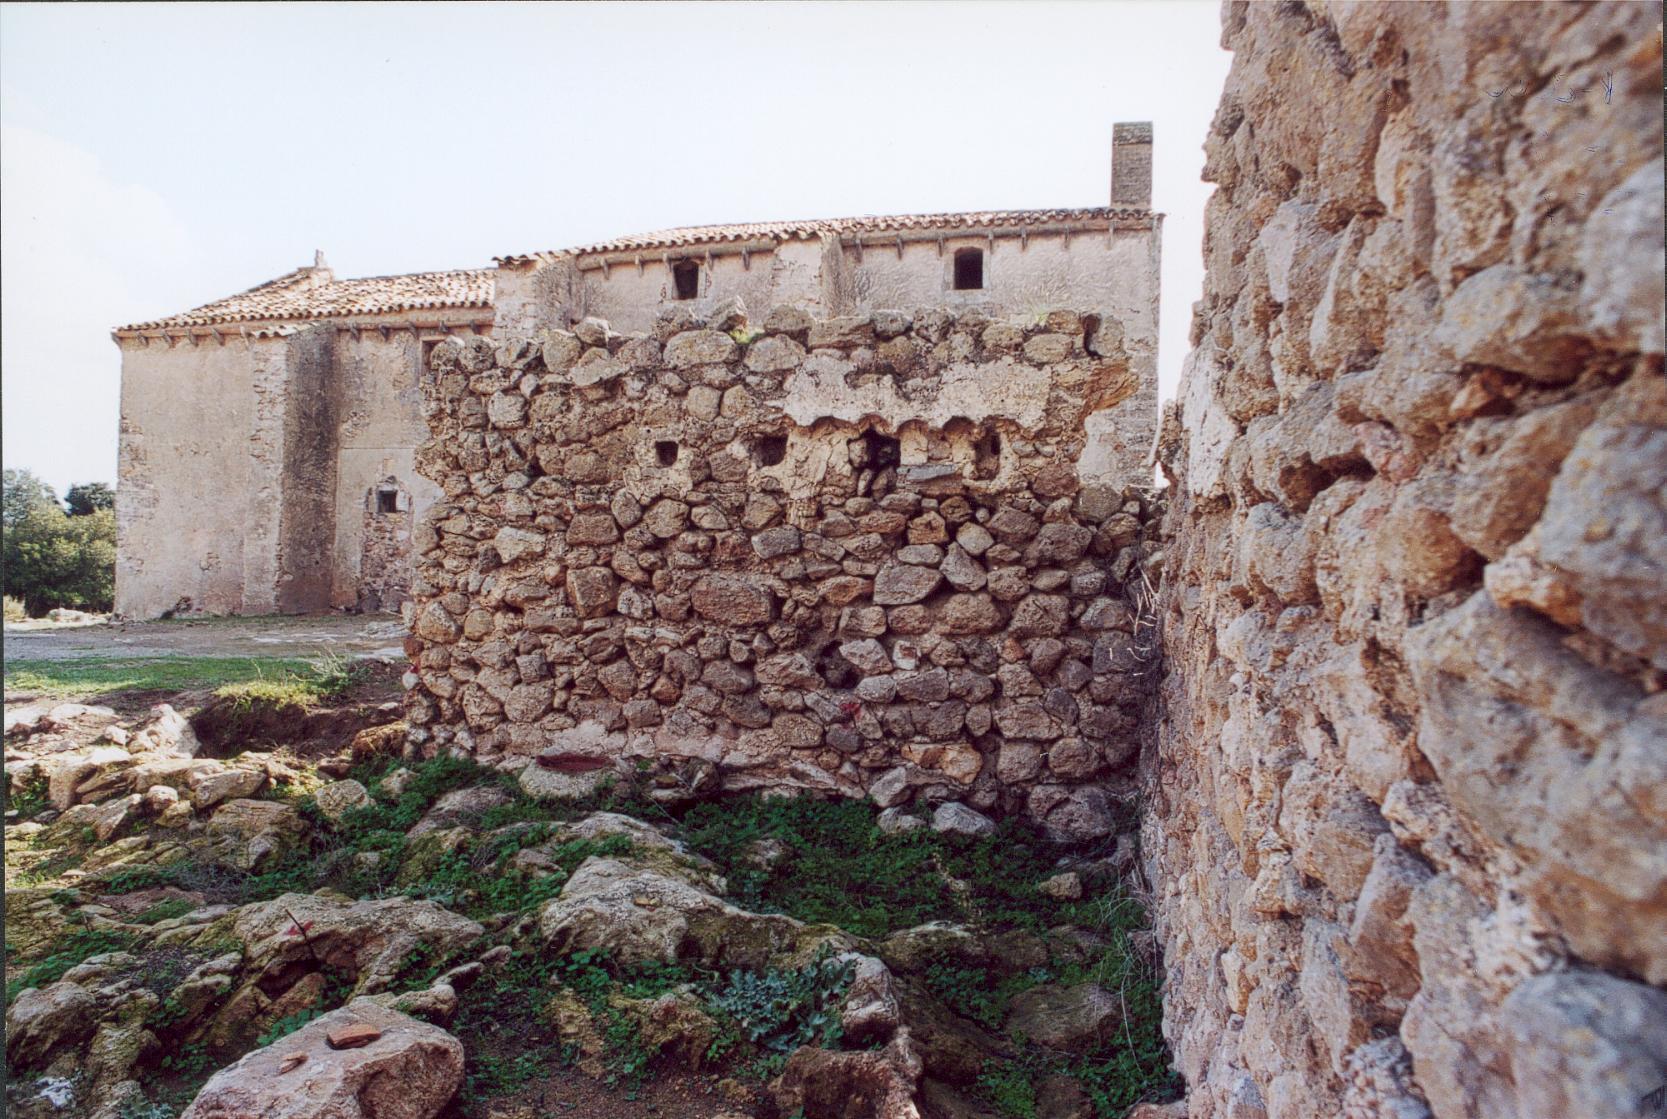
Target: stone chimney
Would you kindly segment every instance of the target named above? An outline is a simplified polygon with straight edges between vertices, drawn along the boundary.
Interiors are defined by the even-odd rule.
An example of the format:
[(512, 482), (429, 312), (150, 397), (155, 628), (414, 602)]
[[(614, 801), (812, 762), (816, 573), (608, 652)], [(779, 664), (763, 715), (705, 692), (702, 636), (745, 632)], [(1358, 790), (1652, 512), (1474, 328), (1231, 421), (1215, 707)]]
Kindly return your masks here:
[(1113, 128), (1110, 206), (1114, 208), (1132, 208), (1151, 209), (1152, 124), (1148, 121), (1115, 123)]

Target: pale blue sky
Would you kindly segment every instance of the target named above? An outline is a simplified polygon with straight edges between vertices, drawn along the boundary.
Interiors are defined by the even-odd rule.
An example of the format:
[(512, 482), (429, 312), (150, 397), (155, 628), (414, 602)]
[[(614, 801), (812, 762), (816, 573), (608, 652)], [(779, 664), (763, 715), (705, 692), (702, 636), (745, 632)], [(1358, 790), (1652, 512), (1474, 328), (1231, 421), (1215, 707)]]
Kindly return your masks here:
[(1155, 201), (1166, 217), (1160, 369), (1166, 398), (1177, 381), (1192, 303), (1201, 291), (1202, 143), (1231, 56), (1220, 49), (1216, 0), (1011, 3), (916, 4), (6, 5), (0, 8), (0, 362), (5, 466), (32, 468), (62, 492), (73, 481), (114, 480), (120, 370), (110, 327), (186, 309), (293, 269), (321, 248), (339, 277), (488, 265), (492, 256), (558, 247), (679, 224), (902, 212), (1105, 205), (1112, 121), (1155, 121)]

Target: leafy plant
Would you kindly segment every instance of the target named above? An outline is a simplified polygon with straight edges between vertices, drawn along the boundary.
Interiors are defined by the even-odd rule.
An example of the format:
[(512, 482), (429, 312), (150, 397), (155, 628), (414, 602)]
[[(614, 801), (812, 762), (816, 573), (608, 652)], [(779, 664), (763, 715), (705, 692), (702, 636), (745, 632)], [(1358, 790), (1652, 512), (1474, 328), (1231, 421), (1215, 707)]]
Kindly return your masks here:
[(70, 933), (56, 941), (57, 950), (31, 966), (6, 985), (6, 1003), (8, 1008), (19, 993), (26, 989), (44, 987), (59, 980), (65, 973), (93, 956), (130, 949), (137, 939), (132, 934), (111, 930), (92, 930), (82, 929)]
[(990, 1061), (985, 1063), (977, 1082), (984, 1095), (1002, 1114), (1017, 1119), (1036, 1119), (1036, 1099), (1032, 1068), (1019, 1061)]
[(320, 1008), (312, 1007), (281, 1018), (271, 1024), (259, 1037), (256, 1042), (256, 1048), (269, 1046), (278, 1040), (298, 1030), (324, 1013)]
[(828, 1047), (840, 1038), (839, 1002), (852, 977), (854, 962), (833, 958), (825, 945), (815, 960), (801, 969), (758, 972), (731, 970), (724, 985), (710, 993), (708, 1002), (716, 1012), (733, 1020), (746, 1040), (766, 1050), (785, 1054), (807, 1043)]
[(48, 806), (48, 782), (43, 775), (36, 774), (23, 784), (22, 788), (14, 792), (8, 779), (0, 783), (0, 789), (4, 796), (4, 808), (7, 813), (15, 811), (20, 819), (28, 819)]
[(152, 924), (182, 916), (194, 910), (198, 906), (189, 898), (169, 898), (154, 904), (133, 918), (136, 923)]

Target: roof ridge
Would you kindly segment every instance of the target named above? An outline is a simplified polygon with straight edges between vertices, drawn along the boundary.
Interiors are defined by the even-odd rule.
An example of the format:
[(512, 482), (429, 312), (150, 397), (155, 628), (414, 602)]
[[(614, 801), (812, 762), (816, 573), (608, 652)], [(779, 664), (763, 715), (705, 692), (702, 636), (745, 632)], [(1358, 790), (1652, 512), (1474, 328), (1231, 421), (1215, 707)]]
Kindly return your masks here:
[(480, 268), (405, 273), (380, 276), (336, 278), (332, 272), (329, 280), (310, 285), (301, 283), (318, 269), (305, 267), (256, 286), (170, 316), (116, 327), (118, 333), (153, 329), (271, 321), (306, 321), (337, 317), (444, 308), (491, 307), (494, 295), (495, 268)]
[(1094, 206), (923, 212), (908, 214), (870, 214), (831, 218), (783, 219), (670, 227), (566, 248), (493, 257), (498, 264), (528, 261), (538, 257), (659, 248), (741, 239), (768, 231), (803, 236), (815, 232), (859, 232), (867, 225), (879, 225), (885, 228), (929, 228), (934, 225), (987, 225), (1000, 220), (1035, 221), (1089, 218), (1149, 217), (1154, 213), (1150, 208), (1118, 206)]

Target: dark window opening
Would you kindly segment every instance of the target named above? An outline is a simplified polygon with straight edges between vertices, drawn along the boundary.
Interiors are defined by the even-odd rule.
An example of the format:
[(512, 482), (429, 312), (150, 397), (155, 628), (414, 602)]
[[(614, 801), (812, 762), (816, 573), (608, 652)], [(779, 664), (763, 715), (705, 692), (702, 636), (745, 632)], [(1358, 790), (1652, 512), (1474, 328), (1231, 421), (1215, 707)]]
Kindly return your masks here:
[(754, 443), (754, 453), (758, 465), (764, 467), (775, 466), (784, 461), (787, 448), (787, 437), (778, 435), (761, 437)]
[(864, 433), (863, 440), (866, 451), (866, 467), (877, 471), (896, 466), (900, 463), (900, 444), (899, 439), (885, 436), (873, 431)]
[(398, 494), (396, 490), (386, 489), (379, 489), (376, 493), (376, 513), (381, 514), (391, 514), (398, 512)]
[(698, 262), (690, 260), (675, 263), (672, 270), (675, 288), (675, 299), (680, 300), (692, 300), (698, 296), (700, 276)]
[(973, 248), (958, 250), (954, 257), (954, 290), (978, 290), (984, 288), (984, 269), (983, 250)]
[(974, 476), (982, 481), (997, 477), (1000, 471), (1001, 439), (999, 433), (993, 430), (985, 433), (974, 445)]
[(656, 459), (661, 467), (671, 467), (676, 463), (679, 452), (679, 444), (674, 441), (656, 441), (655, 446)]
[(1089, 355), (1097, 357), (1104, 356), (1095, 348), (1094, 339), (1100, 330), (1101, 318), (1097, 315), (1090, 314), (1084, 316), (1082, 320), (1083, 334), (1082, 340), (1084, 349)]

